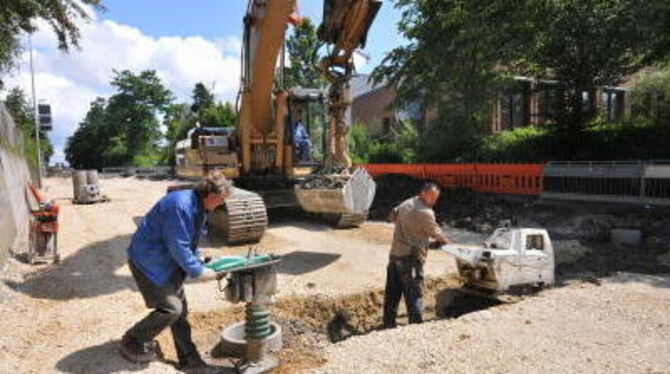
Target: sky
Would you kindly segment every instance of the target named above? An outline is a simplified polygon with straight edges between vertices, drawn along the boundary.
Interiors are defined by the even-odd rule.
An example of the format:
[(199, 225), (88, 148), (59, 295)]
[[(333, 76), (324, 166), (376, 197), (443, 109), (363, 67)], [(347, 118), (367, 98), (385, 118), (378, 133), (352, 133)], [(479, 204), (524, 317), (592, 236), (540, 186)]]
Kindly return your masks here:
[[(188, 100), (193, 86), (200, 81), (213, 90), (218, 100), (233, 101), (238, 88), (242, 23), (248, 0), (103, 0), (106, 11), (90, 11), (91, 19), (87, 22), (79, 22), (81, 31), (80, 49), (66, 54), (57, 50), (55, 37), (47, 25), (41, 24), (39, 29), (32, 37), (34, 56), (36, 95), (38, 101), (51, 104), (54, 130), (48, 134), (54, 144), (55, 154), (50, 163), (65, 161), (63, 151), (67, 139), (76, 129), (92, 101), (99, 96), (106, 97), (113, 93), (109, 84), (114, 70), (128, 69), (136, 72), (147, 69), (154, 69), (179, 102)], [(356, 59), (358, 73), (368, 73), (380, 62), (388, 51), (405, 42), (396, 29), (401, 13), (385, 0), (381, 10), (369, 33), (367, 46)], [(19, 66), (3, 78), (6, 88), (21, 86), (28, 95), (30, 91), (27, 38)], [(322, 17), (322, 0), (298, 0), (300, 14), (311, 18), (318, 24)]]

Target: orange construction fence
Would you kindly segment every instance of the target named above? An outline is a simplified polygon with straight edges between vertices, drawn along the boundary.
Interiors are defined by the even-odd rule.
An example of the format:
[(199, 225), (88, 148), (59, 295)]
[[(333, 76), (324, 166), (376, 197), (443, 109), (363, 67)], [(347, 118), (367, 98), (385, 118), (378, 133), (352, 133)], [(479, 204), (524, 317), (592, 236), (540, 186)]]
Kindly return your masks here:
[(540, 195), (542, 191), (542, 179), (544, 164), (491, 164), (473, 163), (471, 164), (366, 164), (358, 166), (364, 167), (373, 178), (386, 174), (404, 174), (419, 179), (432, 180), (444, 187), (451, 188), (466, 188), (480, 192), (522, 195)]

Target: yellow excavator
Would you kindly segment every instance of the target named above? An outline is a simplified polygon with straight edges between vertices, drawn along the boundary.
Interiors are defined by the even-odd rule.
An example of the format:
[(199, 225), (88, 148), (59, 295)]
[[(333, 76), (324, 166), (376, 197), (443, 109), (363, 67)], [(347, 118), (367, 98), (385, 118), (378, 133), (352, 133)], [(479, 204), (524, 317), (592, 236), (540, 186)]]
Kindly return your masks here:
[[(348, 153), (348, 135), (347, 110), (350, 104), (349, 81), (354, 70), (353, 55), (356, 50), (365, 46), (368, 31), (381, 5), (381, 0), (324, 0), (323, 20), (318, 30), (318, 38), (329, 47), (329, 53), (321, 61), (320, 68), (329, 83), (328, 89), (297, 89), (290, 91), (283, 88), (284, 37), (289, 24), (299, 24), (296, 0), (249, 0), (244, 22), (240, 92), (237, 100), (238, 118), (235, 128), (219, 128), (197, 127), (190, 132), (188, 138), (178, 143), (176, 151), (176, 172), (179, 177), (195, 177), (214, 170), (219, 170), (235, 181), (236, 191), (223, 207), (210, 216), (210, 228), (220, 232), (229, 243), (253, 242), (261, 238), (267, 226), (267, 208), (298, 205), (304, 210), (330, 217), (337, 227), (351, 227), (360, 225), (366, 218), (375, 193), (375, 183), (364, 169), (353, 169)], [(309, 106), (310, 101), (325, 103), (327, 118), (323, 132), (322, 161), (309, 163), (294, 162), (293, 136), (294, 124)]]

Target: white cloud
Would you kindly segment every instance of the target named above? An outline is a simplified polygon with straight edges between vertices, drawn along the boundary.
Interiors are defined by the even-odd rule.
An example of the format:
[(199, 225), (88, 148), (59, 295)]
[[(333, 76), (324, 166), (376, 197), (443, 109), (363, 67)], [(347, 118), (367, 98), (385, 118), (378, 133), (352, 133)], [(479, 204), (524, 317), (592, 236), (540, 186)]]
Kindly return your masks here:
[(368, 63), (369, 57), (358, 50), (356, 50), (353, 55), (354, 65), (357, 71), (360, 71), (365, 68), (365, 67)]
[[(94, 15), (91, 20), (80, 24), (81, 32), (80, 50), (73, 50), (68, 54), (57, 51), (55, 37), (49, 27), (43, 24), (33, 36), (36, 90), (38, 99), (49, 102), (52, 106), (54, 130), (50, 135), (56, 149), (56, 155), (61, 155), (67, 138), (74, 130), (85, 114), (91, 101), (97, 96), (107, 96), (112, 92), (109, 83), (113, 76), (112, 71), (128, 69), (136, 72), (153, 68), (178, 100), (187, 100), (195, 83), (202, 81), (209, 87), (213, 87), (218, 99), (232, 101), (235, 97), (239, 82), (239, 49), (242, 42), (235, 36), (222, 37), (216, 40), (208, 40), (199, 36), (181, 37), (177, 36), (155, 38), (145, 35), (139, 29), (107, 20), (101, 22)], [(6, 87), (20, 86), (30, 94), (30, 80), (28, 62), (28, 53), (23, 53), (19, 68), (8, 77), (4, 77)]]

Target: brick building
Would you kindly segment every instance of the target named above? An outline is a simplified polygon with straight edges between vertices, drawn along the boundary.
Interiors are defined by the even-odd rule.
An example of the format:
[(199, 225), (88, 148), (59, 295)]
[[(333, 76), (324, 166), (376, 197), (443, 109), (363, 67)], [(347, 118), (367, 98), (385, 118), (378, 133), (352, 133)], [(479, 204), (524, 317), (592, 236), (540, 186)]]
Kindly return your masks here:
[[(496, 101), (493, 105), (489, 127), (490, 132), (498, 132), (520, 127), (545, 125), (553, 123), (556, 119), (556, 108), (558, 103), (560, 92), (557, 88), (557, 82), (548, 80), (536, 80), (524, 77), (516, 77), (512, 85), (498, 93)], [(630, 117), (632, 113), (632, 98), (629, 89), (625, 87), (602, 87), (596, 90), (582, 93), (582, 101), (585, 112), (592, 113), (600, 112), (607, 121), (617, 122)]]
[[(557, 103), (559, 92), (555, 81), (517, 77), (507, 89), (501, 90), (492, 106), (488, 130), (493, 133), (531, 125), (548, 125), (555, 121)], [(418, 105), (405, 108), (401, 110), (389, 108), (395, 97), (395, 89), (388, 84), (373, 85), (369, 83), (367, 75), (356, 75), (351, 81), (352, 102), (350, 123), (362, 123), (367, 127), (370, 133), (376, 136), (383, 136), (390, 133), (400, 120), (411, 119), (418, 126), (420, 131), (425, 127), (425, 123), (436, 117), (437, 111), (431, 110), (425, 113), (420, 110)], [(584, 111), (593, 112), (599, 111), (608, 121), (616, 122), (632, 116), (633, 107), (630, 89), (625, 87), (603, 87), (597, 90), (583, 93)]]
[(350, 115), (350, 123), (356, 124), (357, 123), (365, 125), (369, 133), (378, 137), (382, 137), (390, 134), (400, 121), (407, 119), (414, 121), (421, 127), (423, 124), (425, 116), (421, 112), (418, 105), (411, 105), (401, 109), (392, 109), (391, 104), (395, 98), (396, 92), (392, 85), (384, 84), (375, 85), (368, 81), (369, 75), (355, 75), (350, 82), (350, 87), (352, 98), (352, 103)]

